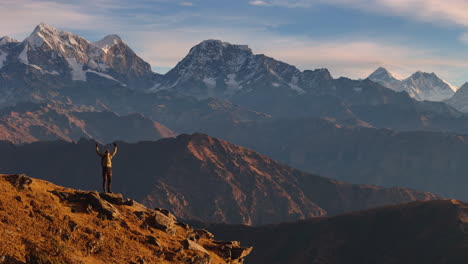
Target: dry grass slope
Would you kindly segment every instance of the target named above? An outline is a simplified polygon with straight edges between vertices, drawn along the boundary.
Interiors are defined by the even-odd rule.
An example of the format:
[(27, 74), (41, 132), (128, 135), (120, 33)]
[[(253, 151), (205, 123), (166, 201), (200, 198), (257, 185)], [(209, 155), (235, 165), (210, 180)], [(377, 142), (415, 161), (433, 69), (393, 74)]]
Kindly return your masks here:
[(64, 188), (45, 181), (34, 179), (24, 175), (0, 175), (0, 263), (39, 263), (43, 264), (74, 263), (189, 263), (200, 264), (243, 263), (245, 256), (250, 253), (251, 248), (243, 248), (236, 242), (215, 241), (212, 234), (205, 230), (196, 230), (179, 221), (165, 209), (151, 210), (129, 199), (124, 199), (118, 194), (103, 194)]

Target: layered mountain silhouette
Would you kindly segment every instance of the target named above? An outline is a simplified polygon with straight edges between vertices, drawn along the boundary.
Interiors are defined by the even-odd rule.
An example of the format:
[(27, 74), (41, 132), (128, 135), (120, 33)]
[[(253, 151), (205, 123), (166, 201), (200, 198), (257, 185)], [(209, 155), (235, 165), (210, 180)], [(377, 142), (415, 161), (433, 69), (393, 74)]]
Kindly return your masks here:
[(76, 141), (82, 138), (92, 138), (101, 142), (110, 142), (118, 140), (123, 140), (129, 142), (134, 142), (144, 140), (157, 140), (162, 138), (175, 136), (174, 132), (159, 123), (145, 117), (140, 114), (132, 114), (124, 116), (120, 116), (112, 112), (106, 111), (96, 111), (92, 108), (85, 108), (71, 107), (70, 105), (54, 104), (49, 104), (21, 103), (15, 106), (4, 108), (0, 110), (0, 138), (15, 143), (22, 143), (49, 140), (55, 140)]
[[(97, 42), (91, 42), (75, 34), (58, 30), (48, 25), (40, 24), (29, 37), (20, 42), (5, 37), (0, 44), (2, 65), (0, 72), (1, 99), (0, 106), (12, 105), (22, 101), (45, 102), (53, 101), (76, 106), (100, 107), (124, 115), (137, 112), (145, 115), (179, 133), (192, 133), (208, 127), (220, 127), (225, 124), (231, 125), (241, 121), (263, 120), (265, 115), (274, 118), (293, 118), (322, 117), (346, 122), (351, 119), (376, 127), (412, 130), (418, 129), (466, 133), (468, 129), (461, 124), (467, 123), (468, 118), (447, 104), (432, 102), (420, 102), (409, 97), (407, 93), (393, 91), (369, 80), (352, 80), (345, 78), (334, 79), (327, 69), (299, 71), (296, 67), (261, 54), (254, 54), (246, 45), (236, 45), (216, 40), (206, 40), (193, 47), (175, 68), (164, 75), (153, 73), (149, 65), (139, 57), (117, 35), (110, 35)], [(439, 84), (438, 78), (420, 74), (421, 78), (415, 75), (410, 78), (415, 85)], [(188, 120), (200, 119), (202, 124)], [(201, 132), (211, 132), (207, 129)]]
[[(251, 150), (201, 134), (194, 134), (165, 139), (155, 142), (143, 142), (134, 144), (118, 143), (119, 152), (114, 159), (114, 189), (138, 200), (151, 207), (165, 207), (179, 217), (207, 222), (239, 223), (253, 225), (291, 221), (318, 216), (331, 215), (389, 204), (393, 204), (416, 200), (427, 200), (439, 198), (435, 194), (419, 192), (403, 188), (384, 188), (367, 185), (355, 185), (337, 181), (302, 172), (282, 164)], [(97, 189), (101, 182), (98, 157), (94, 154), (94, 142), (83, 140), (77, 143), (57, 142), (41, 142), (16, 146), (6, 142), (0, 145), (0, 169), (5, 172), (19, 171), (66, 186), (82, 189)]]
[(237, 241), (216, 241), (211, 233), (205, 230), (195, 229), (179, 221), (167, 210), (158, 208), (150, 209), (130, 199), (125, 199), (119, 194), (105, 194), (89, 191), (82, 191), (61, 187), (45, 181), (34, 179), (24, 175), (0, 175), (0, 191), (2, 195), (0, 202), (0, 230), (2, 234), (2, 243), (0, 243), (1, 263), (172, 263), (228, 263), (241, 264), (253, 248), (243, 248)]
[(228, 133), (218, 136), (233, 143), (253, 149), (285, 164), (301, 170), (348, 182), (362, 184), (373, 184), (383, 186), (403, 186), (418, 190), (431, 192), (448, 197), (464, 200), (468, 199), (465, 186), (468, 182), (465, 177), (468, 173), (468, 165), (466, 161), (468, 154), (468, 136), (441, 132), (415, 131), (397, 131), (364, 127), (359, 123), (341, 124), (333, 121), (320, 119), (303, 119), (297, 120), (283, 119), (258, 122), (242, 123), (227, 129)]
[(467, 230), (467, 222), (468, 204), (455, 200), (439, 200), (441, 201), (418, 202), (386, 207), (332, 217), (317, 218), (305, 221), (258, 227), (215, 225), (199, 225), (210, 229), (219, 237), (223, 239), (239, 239), (242, 243), (251, 245), (255, 248), (248, 260), (257, 263), (299, 264), (314, 263), (334, 263), (338, 264), (355, 263), (449, 263), (459, 264), (465, 263), (468, 258), (467, 242), (468, 238)]
[[(463, 134), (468, 132), (468, 116), (445, 103), (414, 100), (405, 92), (394, 91), (368, 79), (364, 80), (336, 79), (325, 69), (302, 71), (291, 65), (260, 54), (255, 54), (246, 45), (236, 45), (216, 40), (204, 41), (193, 47), (177, 66), (165, 75), (153, 73), (149, 65), (136, 55), (118, 36), (110, 35), (97, 42), (89, 41), (75, 34), (58, 30), (48, 25), (40, 24), (29, 37), (20, 42), (5, 37), (0, 40), (1, 59), (0, 76), (0, 106), (14, 105), (0, 111), (0, 138), (17, 143), (61, 139), (74, 142), (80, 137), (90, 138), (104, 143), (119, 140), (127, 141), (152, 140), (177, 134), (201, 132), (251, 148), (300, 169), (354, 183), (390, 186), (406, 186), (451, 197), (464, 198), (461, 186), (442, 185), (436, 180), (442, 169), (447, 169), (450, 179), (460, 179), (464, 170), (461, 164), (448, 161), (439, 166), (427, 158), (398, 159), (397, 153), (411, 153), (422, 146), (435, 146), (426, 136), (415, 139), (418, 144), (413, 150), (402, 143), (393, 145), (392, 152), (386, 155), (387, 141), (376, 141), (372, 147), (367, 137), (375, 133), (358, 127), (391, 129), (405, 131), (419, 130), (444, 132), (440, 134), (421, 133), (443, 139), (446, 132)], [(412, 76), (415, 84), (439, 84), (438, 78), (421, 73)], [(388, 71), (382, 69), (375, 77), (381, 77), (390, 82), (394, 79)], [(394, 136), (386, 137), (380, 132), (375, 132), (377, 138), (398, 143)], [(419, 171), (424, 171), (432, 180), (424, 184), (417, 179), (424, 177)], [(418, 170), (423, 162), (434, 165), (432, 170)], [(343, 135), (351, 134), (347, 143), (343, 141)], [(357, 150), (366, 152), (351, 157)], [(31, 102), (38, 105), (24, 107)], [(338, 160), (349, 160), (338, 165)], [(314, 143), (323, 147), (314, 149)], [(320, 143), (319, 138), (331, 147)], [(355, 162), (352, 157), (362, 157)], [(343, 142), (342, 146), (338, 146), (335, 142)]]
[(371, 74), (368, 78), (396, 91), (405, 91), (412, 97), (418, 100), (443, 101), (452, 97), (457, 89), (452, 85), (441, 79), (434, 73), (427, 73), (418, 71), (409, 77), (403, 80), (396, 79), (387, 69), (380, 67)]

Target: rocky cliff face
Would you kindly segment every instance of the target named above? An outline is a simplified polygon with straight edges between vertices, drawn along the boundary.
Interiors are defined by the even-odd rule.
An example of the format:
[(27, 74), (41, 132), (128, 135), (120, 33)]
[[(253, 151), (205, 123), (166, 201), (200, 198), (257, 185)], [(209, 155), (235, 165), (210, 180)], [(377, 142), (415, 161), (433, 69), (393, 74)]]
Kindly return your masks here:
[(386, 207), (328, 218), (318, 218), (300, 222), (260, 227), (231, 226), (219, 225), (200, 225), (211, 230), (218, 236), (224, 239), (235, 238), (254, 246), (255, 249), (248, 260), (257, 263), (299, 264), (314, 263), (318, 264), (377, 263), (451, 263), (458, 264), (465, 263), (468, 258), (467, 244), (468, 240), (468, 204), (454, 200), (440, 200), (442, 201), (419, 202)]
[(60, 187), (44, 181), (31, 178), (24, 175), (0, 175), (0, 191), (2, 195), (0, 202), (0, 231), (2, 238), (0, 245), (0, 262), (5, 263), (191, 263), (197, 264), (216, 263), (234, 263), (241, 264), (253, 248), (242, 248), (238, 242), (216, 241), (211, 233), (205, 230), (195, 229), (179, 221), (166, 209), (150, 209), (130, 199), (124, 199), (118, 194), (104, 194), (93, 191), (81, 191)]
[[(152, 207), (158, 206), (167, 208), (179, 217), (207, 222), (239, 223), (253, 225), (291, 221), (318, 216), (331, 215), (383, 205), (416, 200), (430, 200), (438, 197), (429, 193), (423, 193), (403, 188), (384, 188), (373, 186), (349, 184), (305, 173), (282, 164), (251, 150), (200, 134), (182, 135), (172, 139), (132, 144), (119, 143), (119, 153), (114, 159), (114, 189), (134, 198)], [(89, 141), (81, 141), (75, 144), (60, 142), (45, 142), (16, 146), (4, 143), (0, 148), (5, 155), (0, 157), (0, 166), (5, 172), (20, 171), (67, 186), (83, 189), (100, 189), (99, 159), (94, 152), (94, 143)]]

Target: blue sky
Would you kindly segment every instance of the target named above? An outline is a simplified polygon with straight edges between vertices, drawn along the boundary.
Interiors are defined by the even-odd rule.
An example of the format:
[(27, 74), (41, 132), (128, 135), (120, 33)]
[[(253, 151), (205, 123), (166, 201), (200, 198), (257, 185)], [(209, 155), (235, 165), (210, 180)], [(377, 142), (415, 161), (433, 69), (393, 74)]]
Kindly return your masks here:
[(301, 69), (328, 68), (335, 77), (344, 76), (355, 78), (364, 78), (379, 66), (384, 66), (401, 78), (405, 78), (417, 70), (435, 72), (441, 77), (456, 85), (462, 85), (468, 78), (468, 1), (464, 0), (232, 0), (139, 0), (132, 1), (110, 0), (45, 1), (37, 0), (1, 0), (0, 5), (0, 35), (7, 35), (22, 40), (41, 22), (79, 34), (91, 41), (97, 40), (108, 34), (118, 34), (144, 59), (150, 63), (156, 71), (164, 72), (170, 69), (187, 54), (190, 48), (205, 39), (218, 39), (237, 44), (248, 44), (255, 53), (262, 53), (294, 65)]

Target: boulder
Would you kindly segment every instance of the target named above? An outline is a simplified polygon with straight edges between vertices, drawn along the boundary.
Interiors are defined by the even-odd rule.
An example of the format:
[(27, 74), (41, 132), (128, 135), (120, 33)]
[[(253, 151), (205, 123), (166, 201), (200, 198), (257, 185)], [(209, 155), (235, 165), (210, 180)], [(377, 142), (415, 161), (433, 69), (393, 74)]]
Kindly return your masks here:
[(32, 179), (26, 175), (22, 174), (17, 174), (19, 175), (13, 174), (15, 175), (4, 175), (3, 177), (14, 187), (19, 190), (23, 190), (27, 188), (32, 182)]
[(197, 243), (191, 240), (185, 239), (182, 243), (182, 247), (183, 245), (184, 249), (189, 250), (199, 251), (204, 253), (209, 254), (207, 250), (204, 247)]
[(156, 210), (152, 210), (152, 212), (148, 214), (147, 215), (144, 221), (144, 225), (157, 229), (161, 230), (167, 233), (172, 235), (175, 234), (177, 225), (176, 224), (177, 222), (175, 217), (171, 214), (165, 214), (160, 211)]

